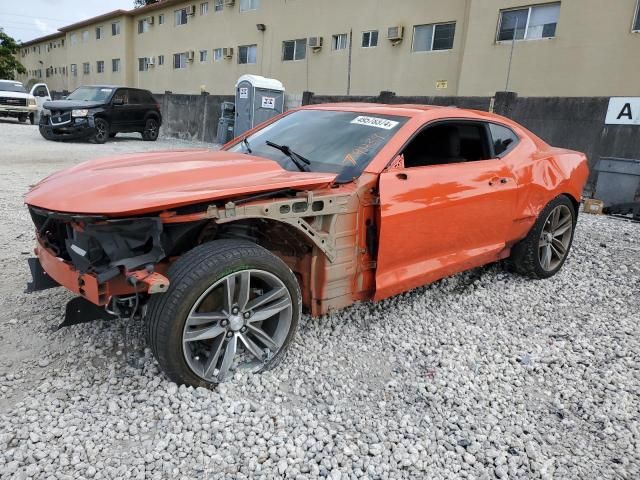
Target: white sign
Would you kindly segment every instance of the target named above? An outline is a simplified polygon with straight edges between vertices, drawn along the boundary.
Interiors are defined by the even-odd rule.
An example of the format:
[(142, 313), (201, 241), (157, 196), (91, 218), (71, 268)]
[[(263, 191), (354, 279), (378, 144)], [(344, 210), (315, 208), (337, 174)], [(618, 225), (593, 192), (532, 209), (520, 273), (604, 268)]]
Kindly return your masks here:
[(262, 108), (269, 109), (275, 109), (275, 97), (262, 97)]
[(387, 130), (391, 130), (397, 126), (399, 122), (394, 121), (382, 118), (365, 116), (358, 116), (353, 120), (349, 123), (355, 124), (374, 127), (383, 129)]
[(247, 99), (249, 95), (249, 91), (248, 87), (241, 87), (239, 90), (239, 95), (241, 99)]
[(612, 97), (610, 100), (607, 114), (605, 124), (612, 125), (640, 125), (640, 97)]

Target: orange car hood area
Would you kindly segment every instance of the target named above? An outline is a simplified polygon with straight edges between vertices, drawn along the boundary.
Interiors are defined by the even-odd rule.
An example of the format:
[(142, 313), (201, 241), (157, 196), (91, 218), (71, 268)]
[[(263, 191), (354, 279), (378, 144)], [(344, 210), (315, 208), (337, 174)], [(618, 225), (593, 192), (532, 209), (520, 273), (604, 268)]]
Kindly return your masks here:
[(220, 151), (198, 150), (134, 154), (89, 161), (51, 175), (35, 185), (25, 198), (27, 204), (49, 210), (69, 213), (110, 215), (117, 216), (153, 212), (200, 202), (284, 188), (305, 189), (325, 185), (331, 182), (337, 175), (330, 173), (292, 172), (285, 170), (276, 162), (258, 157)]

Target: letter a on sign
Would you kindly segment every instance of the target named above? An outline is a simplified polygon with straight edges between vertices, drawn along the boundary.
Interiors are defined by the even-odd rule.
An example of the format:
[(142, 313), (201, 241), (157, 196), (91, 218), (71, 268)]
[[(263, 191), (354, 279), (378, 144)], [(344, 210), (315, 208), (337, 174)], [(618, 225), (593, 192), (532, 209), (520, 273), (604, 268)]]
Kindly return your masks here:
[(608, 125), (635, 125), (640, 126), (640, 97), (632, 98), (618, 97), (614, 97), (610, 99), (607, 115), (605, 122)]

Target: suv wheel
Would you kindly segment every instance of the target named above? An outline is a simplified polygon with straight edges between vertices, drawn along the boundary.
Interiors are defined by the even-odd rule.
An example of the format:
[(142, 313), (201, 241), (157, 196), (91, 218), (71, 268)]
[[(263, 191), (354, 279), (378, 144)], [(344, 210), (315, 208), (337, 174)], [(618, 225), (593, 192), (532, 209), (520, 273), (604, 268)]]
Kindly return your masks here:
[(27, 121), (28, 115), (26, 114), (20, 114), (18, 117), (18, 121), (21, 123), (23, 123)]
[(159, 133), (159, 127), (158, 122), (155, 118), (150, 118), (146, 120), (145, 127), (142, 133), (143, 140), (148, 141), (153, 141), (157, 140)]
[(94, 120), (95, 132), (91, 140), (95, 143), (100, 144), (104, 144), (107, 140), (109, 136), (109, 125), (107, 121), (101, 118), (97, 118)]
[(261, 372), (274, 366), (281, 361), (294, 338), (301, 312), (301, 294), (297, 279), (285, 263), (265, 249), (251, 242), (239, 240), (217, 240), (197, 247), (178, 259), (167, 272), (172, 284), (166, 293), (152, 296), (148, 305), (147, 324), (147, 338), (157, 360), (164, 371), (174, 382), (194, 386), (212, 386), (229, 378), (237, 371)]

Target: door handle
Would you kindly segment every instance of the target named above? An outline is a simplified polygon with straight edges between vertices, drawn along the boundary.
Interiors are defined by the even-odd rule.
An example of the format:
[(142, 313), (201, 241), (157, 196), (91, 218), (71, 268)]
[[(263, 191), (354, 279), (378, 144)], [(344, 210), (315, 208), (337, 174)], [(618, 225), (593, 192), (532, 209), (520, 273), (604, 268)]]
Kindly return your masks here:
[(403, 173), (397, 173), (396, 176), (399, 180), (407, 180), (408, 178), (407, 174)]

